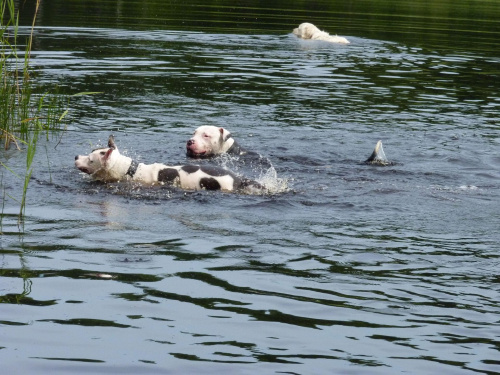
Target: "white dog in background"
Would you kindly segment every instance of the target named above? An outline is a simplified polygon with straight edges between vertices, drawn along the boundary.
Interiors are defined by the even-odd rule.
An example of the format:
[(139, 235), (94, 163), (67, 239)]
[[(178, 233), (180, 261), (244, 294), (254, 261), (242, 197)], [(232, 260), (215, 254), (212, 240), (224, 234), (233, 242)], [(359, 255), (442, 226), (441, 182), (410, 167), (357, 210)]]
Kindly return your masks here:
[(207, 158), (226, 153), (233, 155), (243, 155), (247, 153), (232, 137), (231, 133), (227, 130), (221, 127), (205, 125), (197, 128), (194, 133), (192, 138), (189, 139), (186, 144), (187, 157), (200, 158)]
[(298, 28), (293, 29), (293, 34), (303, 39), (319, 40), (324, 41), (343, 44), (351, 44), (346, 38), (338, 36), (337, 35), (333, 36), (326, 32), (320, 30), (314, 25), (310, 23), (301, 23)]

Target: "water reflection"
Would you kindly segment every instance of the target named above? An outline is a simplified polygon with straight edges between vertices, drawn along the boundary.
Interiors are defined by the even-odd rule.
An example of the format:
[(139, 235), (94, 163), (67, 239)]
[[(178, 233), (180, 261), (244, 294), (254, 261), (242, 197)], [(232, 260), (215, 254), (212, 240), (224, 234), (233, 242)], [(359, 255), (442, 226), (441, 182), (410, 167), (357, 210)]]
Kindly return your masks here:
[[(415, 128), (438, 121), (458, 129), (471, 127), (478, 122), (489, 123), (497, 116), (499, 101), (495, 83), (498, 77), (490, 61), (481, 56), (449, 56), (387, 43), (364, 41), (356, 46), (338, 48), (316, 45), (309, 55), (302, 55), (297, 49), (298, 42), (293, 37), (267, 42), (265, 46), (248, 37), (229, 38), (230, 47), (214, 45), (211, 36), (195, 33), (198, 43), (185, 46), (183, 42), (168, 46), (158, 35), (155, 42), (149, 42), (135, 48), (151, 58), (126, 58), (118, 56), (112, 51), (128, 51), (126, 38), (141, 39), (141, 34), (119, 31), (124, 43), (108, 47), (95, 56), (93, 34), (99, 44), (114, 36), (107, 30), (97, 30), (84, 33), (91, 46), (78, 42), (82, 51), (73, 58), (65, 57), (61, 62), (34, 52), (35, 62), (69, 91), (74, 92), (75, 85), (82, 85), (86, 91), (104, 92), (106, 97), (100, 109), (100, 97), (84, 98), (82, 102), (88, 101), (83, 113), (94, 108), (95, 117), (85, 128), (100, 128), (103, 121), (111, 119), (115, 122), (113, 128), (120, 128), (127, 124), (139, 125), (146, 129), (160, 128), (165, 123), (179, 123), (175, 109), (195, 110), (194, 115), (207, 119), (214, 118), (214, 125), (222, 115), (224, 125), (250, 126), (250, 122), (242, 118), (243, 113), (250, 111), (270, 125), (286, 122), (301, 126), (311, 123), (309, 111), (314, 111), (314, 127), (329, 127), (336, 123), (345, 123), (356, 131), (357, 123), (372, 126), (379, 123)], [(123, 97), (122, 101), (127, 103), (127, 108), (110, 108), (105, 102), (117, 96)], [(65, 32), (47, 31), (50, 39)], [(249, 44), (249, 49), (241, 49), (241, 41)], [(73, 42), (80, 41), (84, 34), (79, 33)], [(458, 118), (454, 115), (458, 111), (463, 115)], [(281, 103), (280, 98), (288, 99), (286, 103)], [(236, 108), (228, 103), (239, 104)]]
[[(167, 6), (160, 2), (155, 3), (136, 0), (105, 3), (91, 1), (84, 3), (74, 1), (53, 1), (41, 4), (38, 24), (46, 26), (99, 27), (122, 29), (205, 31), (229, 34), (287, 33), (304, 21), (312, 22), (332, 33), (367, 37), (373, 39), (415, 43), (422, 46), (452, 46), (461, 50), (478, 51), (491, 50), (497, 43), (499, 30), (496, 24), (500, 10), (493, 1), (459, 2), (444, 0), (429, 2), (424, 0), (412, 1), (385, 0), (381, 1), (366, 0), (353, 2), (319, 0), (305, 7), (302, 2), (288, 2), (277, 0), (266, 3), (256, 0), (247, 1), (243, 4), (236, 4), (232, 1), (202, 2), (198, 0), (176, 1)], [(19, 2), (22, 23), (30, 26), (33, 13), (31, 5)]]

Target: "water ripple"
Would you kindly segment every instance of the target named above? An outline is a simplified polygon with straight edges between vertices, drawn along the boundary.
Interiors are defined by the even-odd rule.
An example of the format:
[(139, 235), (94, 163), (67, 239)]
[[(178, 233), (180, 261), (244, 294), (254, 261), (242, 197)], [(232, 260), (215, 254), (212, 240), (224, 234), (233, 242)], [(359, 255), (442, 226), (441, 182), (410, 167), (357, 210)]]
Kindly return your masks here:
[[(206, 372), (239, 373), (265, 372), (324, 373), (354, 371), (385, 374), (389, 372), (498, 372), (498, 238), (499, 160), (497, 60), (487, 51), (470, 52), (350, 36), (350, 46), (301, 41), (289, 33), (242, 34), (182, 31), (36, 27), (36, 47), (31, 58), (41, 81), (48, 86), (58, 84), (64, 93), (97, 92), (101, 94), (71, 98), (71, 121), (58, 146), (40, 139), (39, 157), (30, 188), (24, 236), (19, 236), (16, 205), (6, 198), (0, 224), (2, 328), (6, 345), (1, 352), (15, 359), (22, 351), (24, 363), (61, 369), (46, 362), (99, 363), (100, 369), (114, 371), (197, 373), (203, 361)], [(277, 183), (275, 194), (251, 196), (213, 192), (187, 192), (169, 187), (145, 187), (128, 183), (95, 184), (73, 168), (74, 155), (85, 153), (114, 133), (122, 153), (144, 162), (187, 163), (184, 144), (198, 125), (226, 126), (241, 145), (268, 159), (270, 165), (248, 165), (244, 159), (227, 158), (205, 161)], [(381, 138), (392, 166), (377, 168), (363, 163)], [(12, 169), (22, 176), (26, 164), (21, 154), (11, 151), (1, 154)], [(10, 193), (20, 182), (5, 172), (0, 180)], [(7, 359), (5, 371), (12, 369), (12, 359)]]

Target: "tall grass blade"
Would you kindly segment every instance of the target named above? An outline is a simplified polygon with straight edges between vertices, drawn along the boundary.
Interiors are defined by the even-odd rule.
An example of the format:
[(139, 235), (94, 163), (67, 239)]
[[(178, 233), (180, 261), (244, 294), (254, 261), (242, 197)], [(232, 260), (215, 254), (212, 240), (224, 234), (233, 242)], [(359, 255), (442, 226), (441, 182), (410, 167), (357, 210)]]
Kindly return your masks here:
[[(62, 127), (62, 122), (68, 114), (66, 107), (68, 103), (68, 97), (54, 93), (38, 93), (38, 88), (32, 81), (30, 75), (31, 71), (30, 64), (31, 52), (33, 41), (35, 24), (41, 0), (36, 1), (35, 13), (22, 58), (18, 43), (19, 33), (19, 13), (16, 9), (14, 0), (0, 0), (0, 70), (1, 74), (0, 89), (0, 139), (3, 143), (3, 147), (7, 149), (14, 145), (20, 150), (22, 145), (26, 154), (26, 160), (24, 178), (21, 177), (1, 161), (0, 165), (22, 180), (22, 195), (19, 214), (19, 222), (22, 223), (25, 214), (27, 193), (30, 179), (33, 171), (33, 161), (36, 153), (38, 138), (44, 133), (48, 141), (50, 133), (60, 131)], [(4, 192), (4, 197), (12, 198), (10, 194), (6, 192), (0, 179), (0, 187)], [(2, 204), (2, 212), (5, 205), (5, 199)]]

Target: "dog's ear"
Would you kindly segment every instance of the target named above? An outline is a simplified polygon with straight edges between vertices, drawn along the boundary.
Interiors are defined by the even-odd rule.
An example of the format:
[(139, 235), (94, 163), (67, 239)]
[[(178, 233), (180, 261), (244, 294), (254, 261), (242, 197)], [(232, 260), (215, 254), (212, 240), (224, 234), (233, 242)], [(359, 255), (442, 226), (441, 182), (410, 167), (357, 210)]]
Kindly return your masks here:
[(106, 152), (103, 158), (103, 161), (106, 162), (109, 158), (111, 155), (111, 153), (116, 149), (111, 147), (106, 151)]
[(220, 135), (219, 139), (219, 143), (222, 145), (224, 141), (224, 128), (220, 127), (222, 128), (219, 128)]
[(225, 129), (221, 127), (222, 128), (219, 128), (221, 143), (222, 143), (228, 139), (231, 135), (231, 133)]
[(110, 135), (108, 141), (108, 147), (112, 149), (116, 149), (116, 145), (114, 141), (114, 136), (112, 135)]

